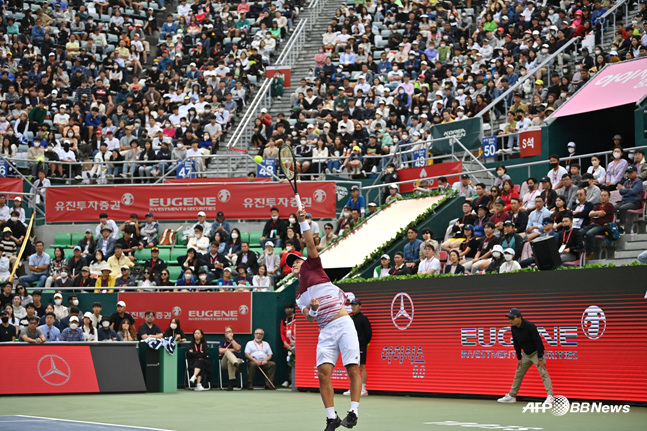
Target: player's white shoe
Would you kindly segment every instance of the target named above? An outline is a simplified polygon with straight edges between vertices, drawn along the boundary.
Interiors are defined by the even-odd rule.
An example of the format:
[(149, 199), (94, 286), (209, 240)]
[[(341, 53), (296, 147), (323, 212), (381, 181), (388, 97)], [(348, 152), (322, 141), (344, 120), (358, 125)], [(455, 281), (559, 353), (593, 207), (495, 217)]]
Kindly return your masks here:
[(545, 401), (544, 400), (544, 404), (554, 404), (554, 397), (552, 395), (548, 395)]
[(350, 389), (344, 392), (343, 393), (344, 396), (350, 396), (351, 392)]
[(507, 394), (503, 397), (498, 399), (497, 401), (500, 403), (516, 403), (516, 397), (513, 397), (508, 394)]

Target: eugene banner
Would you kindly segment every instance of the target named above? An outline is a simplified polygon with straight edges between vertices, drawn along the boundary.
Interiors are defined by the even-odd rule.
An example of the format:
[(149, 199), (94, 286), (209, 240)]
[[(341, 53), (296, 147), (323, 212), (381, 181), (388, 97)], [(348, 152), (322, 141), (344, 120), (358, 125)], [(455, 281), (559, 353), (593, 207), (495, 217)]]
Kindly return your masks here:
[[(647, 402), (647, 331), (647, 302), (645, 298), (645, 266), (616, 268), (568, 270), (481, 276), (466, 276), (340, 284), (343, 290), (353, 292), (362, 302), (362, 311), (371, 322), (373, 334), (367, 353), (367, 390), (421, 393), (503, 396), (509, 392), (517, 365), (507, 314), (511, 307), (520, 307), (524, 317), (536, 325), (543, 339), (546, 362), (556, 394), (577, 399)], [(315, 352), (318, 332), (315, 324), (304, 324), (300, 326), (296, 349), (302, 353), (296, 364), (296, 385), (300, 388), (318, 388)], [(526, 374), (518, 396), (546, 397), (546, 392), (537, 371)], [(333, 373), (333, 386), (339, 389), (349, 388), (349, 384), (344, 367), (339, 361)]]
[(247, 334), (252, 332), (252, 292), (198, 292), (194, 293), (178, 292), (171, 292), (162, 294), (141, 292), (120, 292), (118, 300), (126, 302), (128, 311), (136, 321), (135, 326), (139, 327), (144, 321), (145, 312), (152, 309), (156, 314), (156, 323), (162, 328), (166, 328), (172, 318), (178, 318), (185, 333), (190, 335), (196, 328), (200, 328), (206, 333), (223, 333), (225, 325), (230, 325), (235, 328), (236, 333)]
[[(82, 222), (97, 221), (101, 213), (108, 213), (111, 219), (126, 220), (134, 212), (141, 218), (148, 212), (152, 212), (157, 220), (195, 220), (198, 211), (204, 211), (209, 219), (214, 219), (218, 211), (223, 211), (226, 218), (249, 220), (269, 218), (270, 208), (277, 207), (283, 216), (295, 211), (297, 207), (292, 188), (286, 183), (261, 182), (240, 184), (213, 184), (132, 186), (127, 188), (111, 186), (85, 187), (56, 187), (47, 190), (46, 217), (47, 222)], [(301, 182), (299, 186), (299, 192), (304, 205), (315, 218), (334, 218), (336, 206), (336, 190), (334, 182)]]

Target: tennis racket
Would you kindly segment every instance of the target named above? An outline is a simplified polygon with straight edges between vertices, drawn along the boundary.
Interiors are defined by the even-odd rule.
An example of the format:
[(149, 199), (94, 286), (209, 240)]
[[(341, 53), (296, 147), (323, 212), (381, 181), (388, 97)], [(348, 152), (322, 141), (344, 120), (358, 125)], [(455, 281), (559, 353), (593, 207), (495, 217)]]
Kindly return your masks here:
[(301, 200), (297, 190), (296, 165), (296, 161), (294, 153), (292, 149), (289, 145), (282, 145), (279, 151), (279, 164), (283, 173), (287, 179), (291, 186), (294, 192), (297, 203), (298, 209), (301, 210), (302, 206)]

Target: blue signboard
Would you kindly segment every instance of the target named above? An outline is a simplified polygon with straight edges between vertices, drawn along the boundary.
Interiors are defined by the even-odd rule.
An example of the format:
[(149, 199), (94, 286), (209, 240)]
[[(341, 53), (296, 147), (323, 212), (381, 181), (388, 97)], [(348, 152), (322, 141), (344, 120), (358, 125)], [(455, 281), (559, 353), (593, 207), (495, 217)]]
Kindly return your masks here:
[(482, 140), (482, 146), (483, 156), (485, 159), (492, 158), (496, 157), (497, 147), (497, 139), (495, 135), (491, 137), (484, 137)]
[(177, 164), (176, 174), (176, 178), (180, 179), (195, 178), (195, 174), (194, 163), (192, 160), (186, 160), (182, 161), (178, 161)]
[(414, 160), (413, 165), (415, 167), (423, 167), (427, 165), (427, 150), (425, 149), (414, 150), (413, 155)]
[(257, 173), (256, 171), (258, 177), (272, 177), (276, 172), (276, 158), (264, 158), (261, 163), (257, 164)]
[(4, 159), (0, 159), (0, 177), (7, 177), (9, 174), (9, 166), (7, 162)]

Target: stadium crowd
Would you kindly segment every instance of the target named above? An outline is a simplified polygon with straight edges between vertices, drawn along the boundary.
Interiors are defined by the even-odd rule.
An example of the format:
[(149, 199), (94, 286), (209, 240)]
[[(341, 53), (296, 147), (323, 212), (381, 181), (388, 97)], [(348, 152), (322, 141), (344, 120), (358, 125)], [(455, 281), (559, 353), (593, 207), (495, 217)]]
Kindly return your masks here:
[(56, 2), (12, 1), (0, 3), (0, 132), (2, 155), (8, 159), (28, 159), (28, 168), (33, 178), (42, 170), (49, 175), (91, 182), (137, 177), (145, 181), (163, 174), (177, 161), (192, 160), (196, 173), (201, 174), (210, 160), (207, 156), (216, 152), (223, 136), (248, 101), (256, 83), (290, 31), (303, 0), (259, 1), (232, 4), (221, 1), (177, 2), (161, 0), (147, 4), (128, 1)]
[[(457, 274), (508, 272), (536, 265), (529, 242), (537, 238), (550, 237), (555, 240), (562, 264), (579, 265), (581, 256), (590, 261), (594, 257), (596, 237), (611, 243), (624, 234), (629, 212), (642, 209), (647, 188), (647, 165), (644, 151), (639, 149), (632, 152), (630, 161), (620, 146), (615, 146), (612, 160), (606, 169), (598, 164), (602, 157), (592, 156), (592, 166), (582, 175), (579, 164), (571, 163), (566, 167), (560, 164), (559, 156), (551, 155), (549, 162), (550, 168), (542, 179), (530, 177), (520, 185), (515, 185), (502, 164), (497, 169), (497, 176), (490, 188), (484, 183), (473, 184), (468, 174), (463, 174), (455, 184), (451, 185), (444, 178), (439, 181), (465, 198), (461, 211), (448, 227), (442, 244), (433, 239), (433, 232), (426, 228), (422, 230), (422, 240), (418, 238), (418, 230), (414, 227), (409, 228), (407, 234), (409, 241), (402, 250), (395, 253), (393, 267), (389, 254), (382, 255), (380, 263), (373, 272), (374, 277), (398, 275), (452, 273)], [(647, 261), (647, 254), (643, 253), (638, 260), (642, 262)]]
[[(308, 175), (343, 172), (355, 175), (382, 172), (393, 154), (396, 167), (411, 160), (411, 153), (402, 151), (424, 148), (424, 141), (430, 140), (432, 126), (482, 115), (487, 129), (496, 117), (494, 134), (513, 134), (527, 128), (541, 126), (550, 115), (607, 64), (647, 56), (647, 7), (644, 3), (628, 27), (618, 25), (615, 38), (607, 50), (600, 45), (600, 18), (610, 5), (606, 2), (588, 1), (536, 3), (532, 1), (512, 3), (508, 1), (464, 2), (414, 2), (398, 1), (370, 2), (358, 1), (352, 6), (342, 5), (333, 17), (309, 72), (291, 96), (292, 111), (278, 114), (275, 120), (265, 111), (256, 120), (252, 142), (262, 157), (276, 157), (277, 148), (287, 143), (295, 148), (300, 173)], [(587, 40), (573, 44), (540, 68), (541, 64), (577, 36)], [(532, 72), (532, 78), (525, 80), (512, 94), (505, 91)], [(507, 94), (491, 111), (484, 109), (502, 94)], [(511, 150), (516, 146), (514, 139), (507, 139), (506, 149)]]

